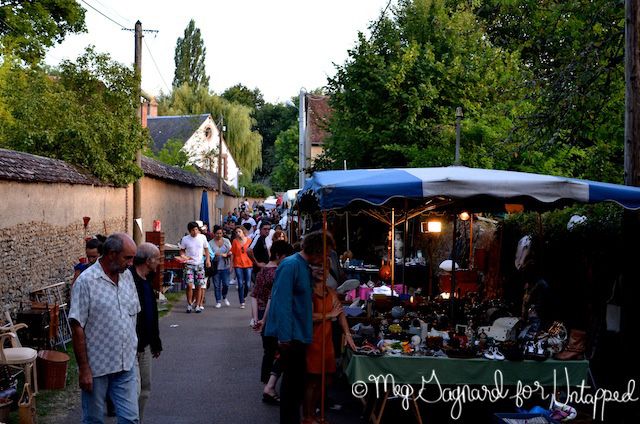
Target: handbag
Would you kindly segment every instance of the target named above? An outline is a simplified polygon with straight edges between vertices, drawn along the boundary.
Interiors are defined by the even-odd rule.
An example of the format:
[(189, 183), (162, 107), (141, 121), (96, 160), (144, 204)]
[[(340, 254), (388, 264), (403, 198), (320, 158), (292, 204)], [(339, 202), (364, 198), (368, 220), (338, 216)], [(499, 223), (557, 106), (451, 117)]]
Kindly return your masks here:
[(620, 332), (621, 322), (621, 306), (616, 303), (616, 291), (618, 283), (618, 279), (614, 283), (611, 296), (607, 302), (606, 309), (606, 330), (611, 332), (618, 333)]
[(20, 397), (18, 405), (19, 413), (19, 424), (35, 424), (37, 420), (35, 397), (30, 387), (30, 383), (25, 383), (24, 386), (23, 391)]

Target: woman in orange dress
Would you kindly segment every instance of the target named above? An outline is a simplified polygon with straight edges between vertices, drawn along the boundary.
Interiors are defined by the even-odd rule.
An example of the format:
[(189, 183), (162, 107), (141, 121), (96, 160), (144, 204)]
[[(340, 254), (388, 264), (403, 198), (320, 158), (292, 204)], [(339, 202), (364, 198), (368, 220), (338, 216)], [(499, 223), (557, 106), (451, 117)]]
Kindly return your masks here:
[[(333, 374), (336, 370), (336, 364), (332, 334), (332, 321), (337, 318), (344, 333), (346, 342), (352, 349), (356, 350), (341, 303), (335, 291), (323, 284), (322, 277), (316, 278), (321, 273), (322, 269), (313, 271), (314, 278), (313, 301), (313, 331), (312, 342), (307, 348), (306, 358), (307, 370), (307, 378), (303, 408), (303, 424), (311, 424), (316, 422), (314, 417), (315, 409), (319, 402), (322, 388), (322, 344), (323, 334), (325, 339), (324, 360), (325, 366), (324, 373)], [(330, 376), (327, 376), (326, 382), (328, 382)], [(325, 319), (323, 321), (323, 310)]]

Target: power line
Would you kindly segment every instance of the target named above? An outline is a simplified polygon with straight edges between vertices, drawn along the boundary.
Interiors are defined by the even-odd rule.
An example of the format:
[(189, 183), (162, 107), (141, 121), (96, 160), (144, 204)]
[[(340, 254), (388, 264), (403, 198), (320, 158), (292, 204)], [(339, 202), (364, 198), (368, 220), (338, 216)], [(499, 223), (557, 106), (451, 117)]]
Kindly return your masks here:
[(107, 15), (95, 7), (84, 0), (79, 0), (83, 3), (101, 15), (115, 24), (119, 26), (123, 29), (127, 29), (126, 27)]
[(112, 11), (114, 13), (128, 24), (131, 24), (133, 21), (125, 17), (112, 7), (106, 5), (99, 0), (93, 0), (96, 2), (101, 5), (104, 9)]
[(143, 42), (145, 45), (155, 67), (164, 85), (167, 89), (167, 93), (168, 93), (172, 92), (168, 85), (164, 79), (162, 74), (149, 47), (144, 38), (143, 37)]

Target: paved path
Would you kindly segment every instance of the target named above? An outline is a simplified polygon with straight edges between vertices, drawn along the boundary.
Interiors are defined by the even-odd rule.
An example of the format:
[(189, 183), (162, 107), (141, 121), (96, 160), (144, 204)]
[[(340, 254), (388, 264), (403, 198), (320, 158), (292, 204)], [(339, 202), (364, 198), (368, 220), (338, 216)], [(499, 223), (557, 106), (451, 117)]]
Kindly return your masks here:
[[(164, 350), (160, 358), (153, 361), (151, 397), (145, 411), (145, 423), (193, 424), (200, 423), (231, 423), (272, 424), (278, 422), (279, 410), (277, 406), (261, 403), (262, 385), (259, 380), (259, 371), (262, 354), (261, 338), (249, 328), (250, 309), (239, 309), (236, 287), (232, 286), (229, 293), (231, 307), (214, 308), (215, 297), (212, 290), (208, 291), (206, 309), (200, 314), (185, 312), (186, 301), (178, 302), (171, 312), (160, 320), (160, 330)], [(356, 406), (329, 415), (329, 421), (333, 424), (358, 422), (358, 412)], [(80, 423), (81, 411), (77, 406), (63, 421), (67, 423)], [(115, 419), (108, 419), (106, 423), (115, 423)]]

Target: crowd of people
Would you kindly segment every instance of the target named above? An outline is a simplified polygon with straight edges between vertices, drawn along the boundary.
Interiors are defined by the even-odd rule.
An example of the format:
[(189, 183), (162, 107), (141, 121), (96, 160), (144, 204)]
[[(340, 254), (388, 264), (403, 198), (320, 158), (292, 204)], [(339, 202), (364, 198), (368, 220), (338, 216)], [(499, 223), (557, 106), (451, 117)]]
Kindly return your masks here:
[[(325, 260), (322, 232), (311, 232), (294, 246), (289, 243), (285, 232), (278, 228), (278, 213), (257, 213), (252, 217), (244, 210), (238, 217), (231, 211), (222, 226), (215, 225), (210, 233), (205, 223), (193, 221), (187, 224), (188, 233), (180, 240), (180, 253), (184, 263), (184, 281), (186, 285), (187, 313), (204, 311), (206, 287), (213, 282), (216, 308), (231, 305), (228, 295), (231, 277), (235, 276), (238, 292), (238, 306), (243, 309), (248, 302), (251, 308), (251, 326), (262, 338), (263, 356), (259, 375), (263, 384), (262, 399), (266, 403), (280, 405), (280, 423), (313, 423), (321, 392), (320, 376), (323, 369), (330, 374), (336, 370), (336, 354), (340, 349), (333, 346), (332, 327), (337, 327), (345, 334), (344, 341), (353, 347), (348, 325), (335, 291), (323, 281), (322, 264)], [(86, 246), (87, 260), (76, 267), (71, 294), (70, 320), (82, 394), (83, 422), (101, 422), (111, 403), (118, 422), (137, 423), (142, 421), (146, 401), (150, 393), (151, 358), (157, 358), (162, 351), (155, 294), (151, 282), (161, 260), (159, 248), (149, 243), (136, 244), (127, 234), (118, 233), (105, 238), (88, 240)], [(276, 385), (281, 377), (280, 395)]]

